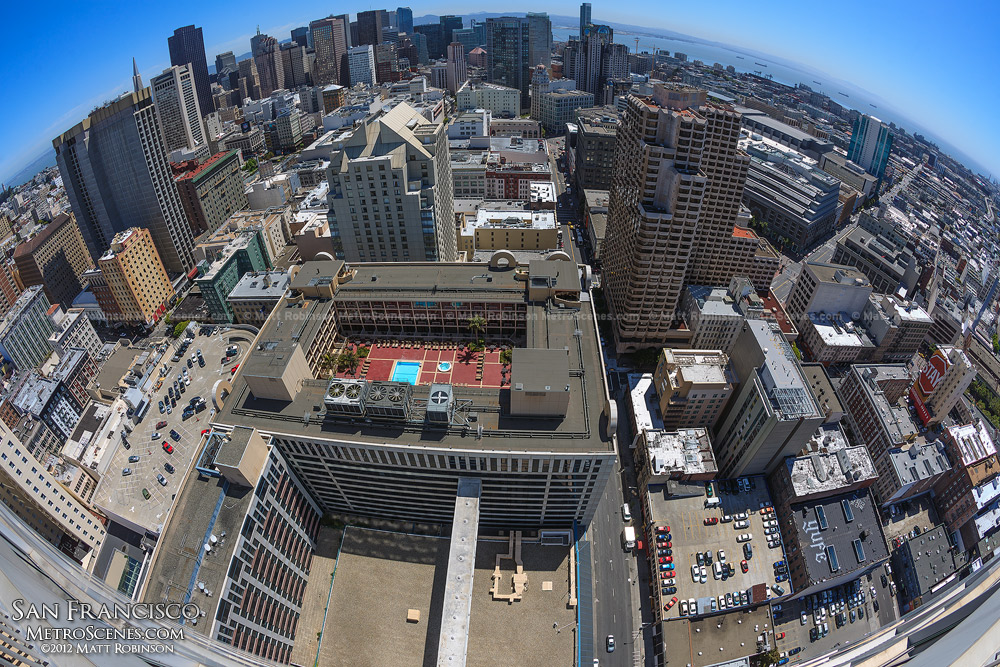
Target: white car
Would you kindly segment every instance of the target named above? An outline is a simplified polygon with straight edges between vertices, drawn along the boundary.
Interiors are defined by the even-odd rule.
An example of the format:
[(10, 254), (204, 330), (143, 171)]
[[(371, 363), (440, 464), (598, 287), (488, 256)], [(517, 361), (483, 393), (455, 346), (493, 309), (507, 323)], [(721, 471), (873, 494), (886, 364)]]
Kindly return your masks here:
[(715, 562), (713, 565), (713, 575), (716, 580), (721, 579), (722, 573), (722, 568), (721, 563)]
[(707, 581), (707, 567), (705, 566), (701, 566), (700, 569), (700, 583), (706, 583)]
[(680, 600), (680, 616), (687, 616), (689, 612), (688, 601), (686, 600)]
[(735, 518), (738, 519), (743, 520), (748, 519), (748, 513), (746, 512), (742, 512), (734, 515)]
[(737, 538), (737, 542), (747, 542), (752, 540), (752, 533), (742, 533)]
[(738, 520), (733, 525), (734, 529), (744, 529), (749, 528), (750, 524), (749, 520)]
[(804, 626), (805, 625), (807, 624), (808, 617), (806, 611), (802, 611), (800, 617), (800, 625)]
[(726, 555), (724, 550), (720, 549), (718, 551), (718, 561), (721, 562), (725, 562), (726, 560)]
[(733, 517), (730, 515), (726, 514), (721, 517), (720, 521), (723, 523), (727, 523), (733, 521)]
[(726, 600), (724, 595), (719, 595), (718, 598), (718, 606), (720, 610), (726, 609), (727, 608), (726, 604)]
[(772, 519), (773, 520), (768, 520), (764, 521), (764, 526), (767, 527), (776, 527), (777, 525), (777, 521)]
[(700, 570), (698, 565), (692, 564), (691, 568), (691, 572), (692, 578), (694, 583), (698, 583), (700, 579)]
[(689, 614), (693, 615), (697, 613), (697, 608), (696, 601), (693, 597), (687, 600), (688, 604)]

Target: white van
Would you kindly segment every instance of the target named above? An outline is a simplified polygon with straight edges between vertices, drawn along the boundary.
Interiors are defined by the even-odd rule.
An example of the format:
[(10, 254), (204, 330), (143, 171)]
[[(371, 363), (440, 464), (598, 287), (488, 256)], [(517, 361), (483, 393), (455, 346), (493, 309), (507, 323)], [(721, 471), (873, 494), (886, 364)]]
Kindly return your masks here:
[(621, 513), (624, 521), (627, 522), (631, 521), (632, 517), (628, 503), (622, 505)]
[(721, 506), (721, 500), (717, 497), (713, 497), (709, 498), (706, 498), (705, 503), (705, 508), (712, 508)]

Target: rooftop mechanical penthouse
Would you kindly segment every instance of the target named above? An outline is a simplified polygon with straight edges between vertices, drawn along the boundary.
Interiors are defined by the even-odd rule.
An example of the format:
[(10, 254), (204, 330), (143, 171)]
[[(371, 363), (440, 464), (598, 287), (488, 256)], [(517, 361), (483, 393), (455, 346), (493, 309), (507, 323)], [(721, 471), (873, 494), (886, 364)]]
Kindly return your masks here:
[[(615, 453), (608, 434), (614, 432), (616, 419), (606, 388), (589, 287), (589, 269), (565, 260), (561, 252), (518, 266), (509, 252), (497, 251), (489, 263), (377, 263), (352, 265), (330, 260), (305, 263), (258, 336), (253, 353), (241, 365), (217, 424), (251, 426), (270, 436), (324, 512), (412, 521), (450, 523), (460, 477), (482, 480), (481, 524), (511, 528), (569, 525), (590, 520), (613, 468)], [(344, 349), (366, 351), (355, 370), (331, 374), (330, 355)], [(485, 351), (468, 350), (467, 342), (482, 340)]]

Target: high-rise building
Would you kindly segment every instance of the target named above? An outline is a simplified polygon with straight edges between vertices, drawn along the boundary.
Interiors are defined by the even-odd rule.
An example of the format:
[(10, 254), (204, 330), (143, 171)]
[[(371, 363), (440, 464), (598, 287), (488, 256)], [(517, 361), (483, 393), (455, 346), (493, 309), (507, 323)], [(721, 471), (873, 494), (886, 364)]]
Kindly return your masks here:
[(119, 308), (122, 321), (134, 324), (148, 325), (157, 322), (170, 306), (176, 295), (148, 229), (136, 227), (121, 232), (115, 236), (107, 253), (99, 259), (98, 265)]
[(344, 38), (345, 48), (349, 48), (358, 44), (352, 40), (352, 23), (349, 14), (345, 14), (335, 15), (332, 17), (340, 20), (343, 32), (344, 32)]
[(376, 82), (376, 67), (374, 55), (374, 47), (369, 44), (349, 48), (347, 56), (348, 60), (349, 82), (352, 86), (358, 83), (366, 83), (373, 86)]
[(284, 69), (281, 60), (280, 46), (274, 37), (264, 35), (258, 45), (258, 52), (254, 57), (254, 59), (259, 77), (258, 81), (260, 89), (260, 96), (266, 98), (273, 92), (285, 88)]
[(201, 113), (206, 114), (215, 111), (212, 98), (203, 37), (201, 28), (190, 25), (176, 29), (173, 35), (168, 38), (168, 44), (171, 66), (183, 66), (190, 65)]
[(227, 298), (241, 278), (248, 273), (268, 270), (272, 267), (271, 260), (267, 251), (264, 234), (259, 228), (249, 228), (239, 232), (237, 236), (215, 255), (214, 260), (199, 266), (200, 275), (196, 280), (214, 321), (219, 322), (233, 322), (233, 312)]
[(477, 109), (485, 109), (491, 111), (494, 118), (516, 118), (520, 111), (520, 90), (513, 88), (496, 84), (467, 81), (459, 90), (456, 95), (456, 103), (457, 111), (467, 111)]
[(400, 33), (412, 34), (414, 28), (412, 11), (410, 7), (398, 7), (396, 10), (396, 25)]
[(862, 168), (868, 173), (881, 179), (884, 175), (891, 150), (894, 136), (888, 125), (873, 116), (862, 114), (855, 121), (848, 150), (847, 158)]
[(80, 123), (53, 140), (60, 172), (78, 224), (93, 259), (100, 258), (107, 249), (116, 233), (135, 225), (149, 229), (167, 271), (182, 273), (190, 270), (193, 264), (192, 254), (193, 236), (175, 185), (150, 91), (146, 88), (138, 92), (129, 93), (94, 111)]
[(748, 320), (737, 340), (730, 358), (739, 386), (718, 422), (715, 437), (716, 452), (721, 478), (733, 478), (744, 475), (771, 473), (788, 456), (797, 455), (825, 420), (825, 415), (819, 408), (796, 357), (776, 323), (764, 320)]
[(81, 308), (71, 308), (66, 312), (64, 317), (60, 320), (54, 317), (54, 323), (58, 328), (54, 333), (50, 335), (49, 342), (54, 351), (61, 357), (67, 356), (72, 348), (82, 348), (90, 355), (91, 359), (96, 360), (103, 344), (86, 314), (85, 310)]
[(489, 82), (500, 84), (521, 90), (521, 107), (525, 109), (530, 107), (530, 98), (529, 93), (533, 67), (530, 61), (530, 36), (528, 19), (523, 17), (486, 18), (487, 78)]
[(251, 58), (255, 58), (260, 52), (262, 43), (268, 36), (268, 35), (261, 33), (258, 25), (255, 35), (251, 36), (250, 42), (251, 46)]
[(579, 38), (583, 40), (585, 28), (592, 23), (592, 16), (591, 12), (592, 8), (591, 3), (587, 2), (580, 4), (580, 21)]
[(347, 51), (347, 31), (341, 19), (331, 17), (314, 21), (310, 23), (313, 45), (315, 52), (315, 62), (313, 70), (313, 85), (326, 85), (334, 83), (349, 84), (341, 79), (341, 72)]
[(382, 42), (382, 29), (384, 21), (384, 10), (370, 10), (357, 13), (358, 35), (358, 41), (356, 46), (370, 45), (374, 46)]
[(611, 186), (618, 129), (620, 124), (619, 115), (615, 108), (606, 106), (577, 110), (577, 137), (575, 149), (575, 176), (576, 184), (579, 189), (609, 190)]
[(248, 205), (238, 150), (217, 153), (205, 162), (177, 175), (176, 184), (186, 213), (194, 234), (199, 235), (205, 232), (213, 232), (227, 220), (232, 213), (245, 209)]
[(606, 25), (586, 25), (581, 39), (570, 39), (564, 52), (564, 76), (575, 80), (580, 89), (593, 93), (597, 99), (603, 99), (606, 85), (609, 80), (619, 80), (628, 77), (628, 55), (626, 46), (613, 43), (613, 29)]
[(55, 326), (47, 314), (51, 305), (40, 285), (35, 285), (25, 289), (11, 308), (0, 321), (0, 355), (16, 369), (23, 370), (35, 368), (48, 358), (53, 351), (47, 340), (55, 330)]
[[(960, 400), (977, 375), (976, 368), (962, 349), (953, 347), (940, 346), (935, 354), (928, 363), (928, 367), (918, 379), (916, 387), (918, 391), (933, 383), (932, 392), (920, 394), (926, 404), (926, 408), (931, 415), (928, 424), (937, 424), (945, 419)], [(943, 373), (936, 375), (933, 371), (941, 368), (944, 365)]]
[(614, 322), (618, 349), (624, 351), (668, 344), (674, 337), (672, 323), (679, 318), (684, 285), (727, 286), (734, 275), (750, 275), (760, 240), (747, 228), (750, 217), (741, 210), (740, 200), (750, 157), (736, 148), (740, 133), (740, 115), (729, 106), (707, 103), (705, 91), (671, 84), (655, 85), (652, 97), (629, 96), (617, 137), (615, 171), (610, 192), (607, 236), (602, 248), (605, 288)]
[(310, 31), (309, 27), (299, 27), (291, 30), (291, 36), (292, 42), (300, 46), (310, 48), (309, 37)]
[(455, 261), (457, 255), (453, 203), (453, 184), (445, 125), (431, 122), (403, 102), (390, 111), (369, 116), (343, 141), (341, 150), (332, 157), (328, 173), (331, 233), (335, 231), (334, 245), (337, 256), (348, 261)]
[(978, 513), (981, 508), (977, 502), (981, 497), (973, 490), (984, 485), (996, 487), (995, 481), (1000, 471), (1000, 461), (997, 456), (997, 451), (986, 424), (981, 423), (949, 426), (943, 430), (942, 439), (947, 449), (948, 457), (953, 464), (952, 468), (936, 482), (934, 493), (934, 504), (942, 521), (946, 523), (949, 531), (957, 531)]
[(720, 350), (687, 350), (663, 349), (652, 379), (657, 396), (665, 430), (696, 428), (712, 429), (723, 412), (732, 394), (735, 381), (729, 366), (729, 357)]
[(241, 102), (246, 99), (260, 99), (259, 78), (254, 58), (249, 58), (238, 62), (239, 80), (239, 93)]
[(107, 534), (101, 521), (70, 493), (66, 493), (58, 481), (49, 473), (46, 465), (34, 457), (5, 423), (0, 422), (0, 452), (5, 463), (0, 469), (0, 500), (42, 537), (79, 564), (99, 550)]
[(168, 153), (181, 149), (208, 151), (207, 139), (193, 76), (188, 65), (180, 66), (175, 65), (165, 70), (159, 75), (152, 78), (150, 84), (153, 100), (163, 136), (165, 148)]
[(529, 64), (533, 67), (540, 64), (547, 68), (551, 65), (552, 45), (552, 34), (551, 21), (546, 13), (528, 12), (525, 16), (529, 26)]
[(448, 89), (455, 94), (468, 79), (464, 47), (461, 43), (453, 42), (448, 47), (448, 58), (447, 81)]
[(444, 40), (444, 33), (442, 25), (438, 22), (433, 24), (425, 24), (414, 26), (414, 32), (426, 37), (426, 46), (429, 59), (439, 59), (444, 57), (447, 43)]
[(281, 45), (279, 54), (284, 77), (284, 88), (291, 90), (311, 84), (312, 79), (311, 73), (313, 66), (314, 54), (305, 47), (293, 42)]
[(438, 19), (442, 28), (442, 38), (445, 45), (451, 44), (454, 40), (454, 31), (464, 28), (463, 20), (461, 16), (449, 15), (443, 15)]
[(396, 44), (389, 42), (382, 42), (374, 47), (374, 53), (376, 73), (376, 81), (379, 83), (390, 83), (399, 79), (399, 67)]
[(85, 288), (80, 276), (95, 265), (72, 214), (60, 214), (32, 238), (20, 244), (15, 249), (13, 255), (22, 286), (42, 285), (51, 304), (60, 304), (65, 308), (69, 308), (78, 294)]
[(215, 60), (216, 74), (219, 83), (225, 87), (223, 80), (224, 78), (228, 79), (229, 73), (238, 72), (238, 65), (234, 54), (231, 50), (217, 55)]

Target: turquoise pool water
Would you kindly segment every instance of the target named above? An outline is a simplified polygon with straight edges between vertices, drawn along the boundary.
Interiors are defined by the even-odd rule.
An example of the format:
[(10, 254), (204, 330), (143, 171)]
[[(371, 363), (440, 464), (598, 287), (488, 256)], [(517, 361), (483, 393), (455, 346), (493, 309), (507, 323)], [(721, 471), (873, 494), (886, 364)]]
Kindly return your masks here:
[(417, 380), (422, 362), (415, 362), (399, 361), (395, 364), (391, 380), (395, 382), (406, 382), (412, 385), (416, 385)]
[(452, 366), (450, 361), (443, 361), (438, 364), (437, 370), (444, 372), (450, 371)]

